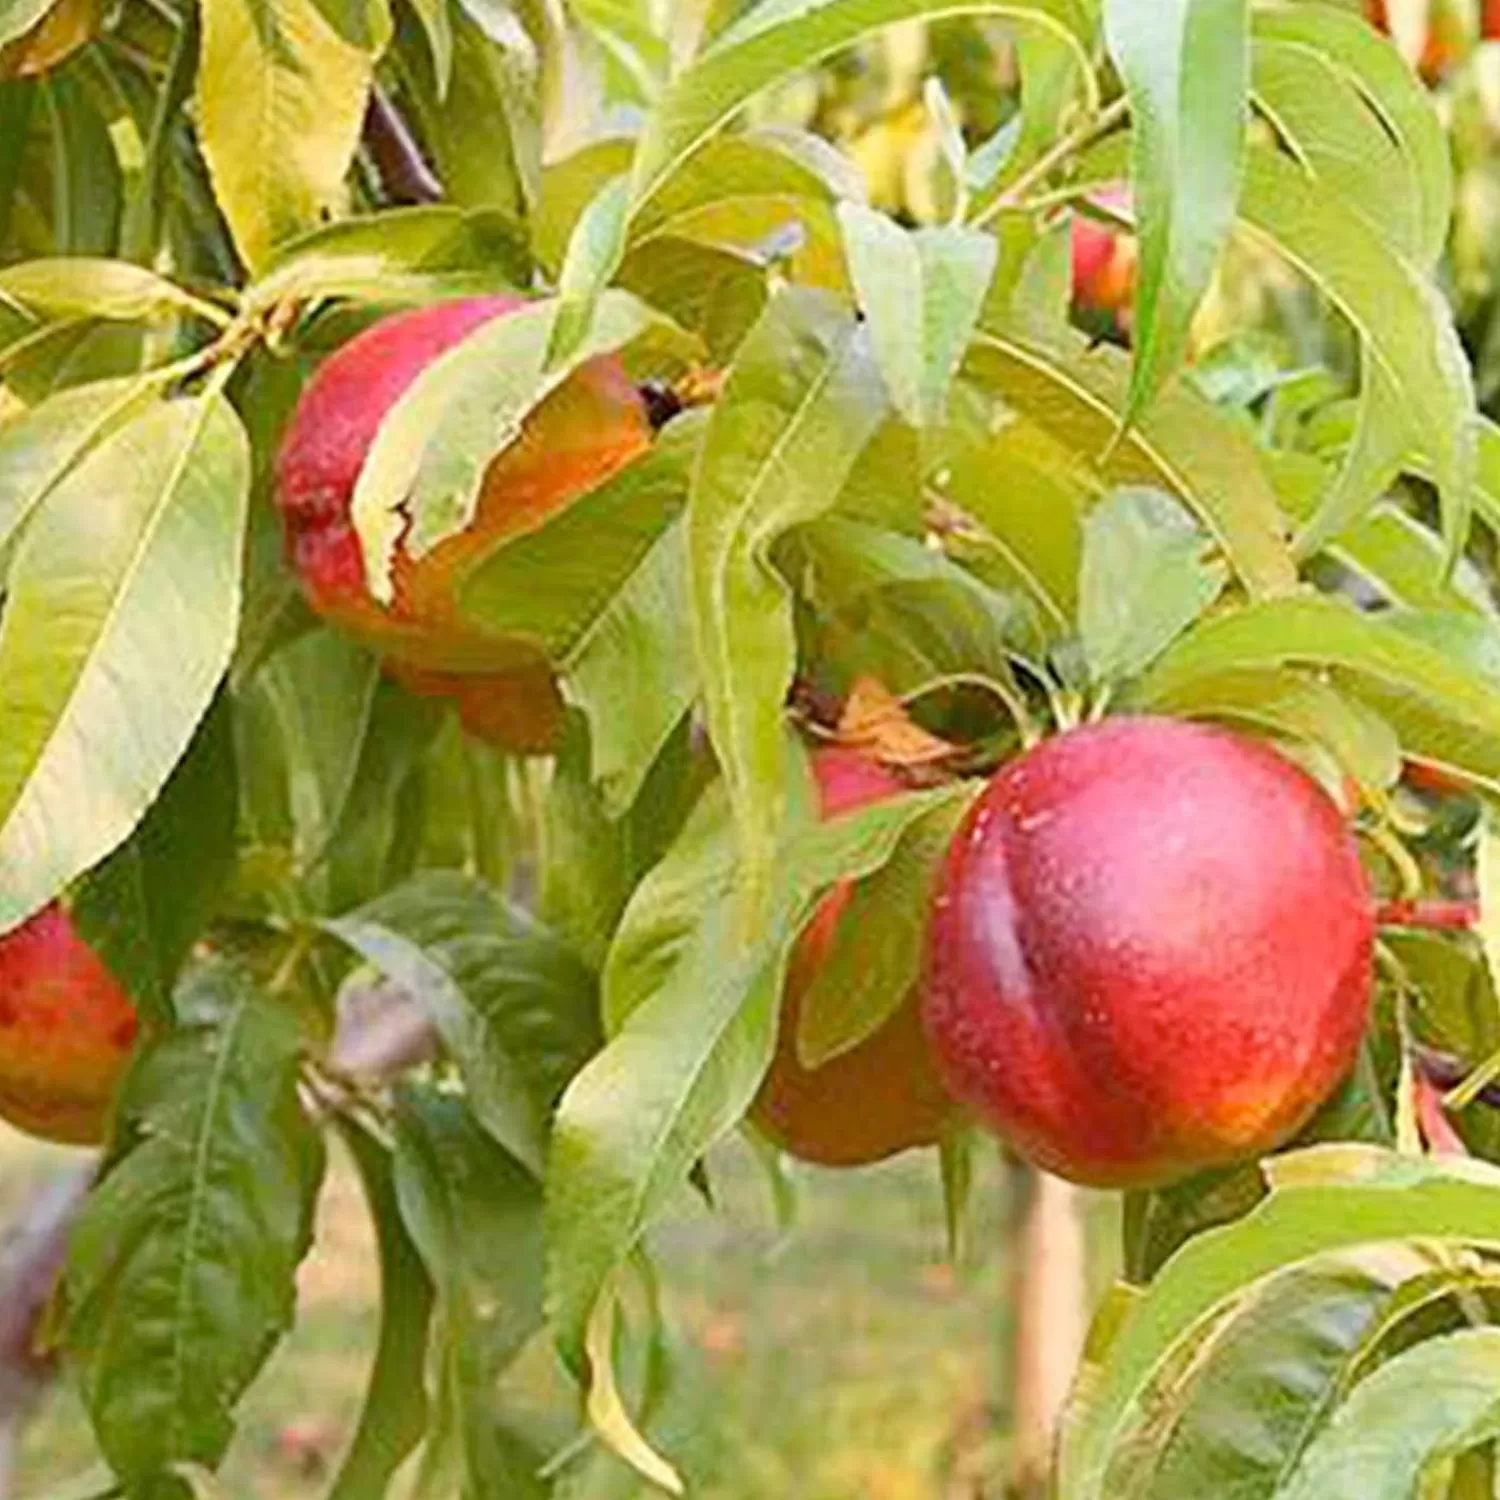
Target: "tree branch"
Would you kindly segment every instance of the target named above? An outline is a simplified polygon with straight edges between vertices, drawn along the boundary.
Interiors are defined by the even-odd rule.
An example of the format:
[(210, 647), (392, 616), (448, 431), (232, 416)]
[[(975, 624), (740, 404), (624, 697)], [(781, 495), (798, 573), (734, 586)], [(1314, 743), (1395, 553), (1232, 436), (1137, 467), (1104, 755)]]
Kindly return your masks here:
[(372, 89), (363, 126), (363, 140), (387, 198), (394, 204), (408, 206), (441, 202), (444, 197), (443, 185), (424, 157), (406, 121), (380, 85), (376, 84)]

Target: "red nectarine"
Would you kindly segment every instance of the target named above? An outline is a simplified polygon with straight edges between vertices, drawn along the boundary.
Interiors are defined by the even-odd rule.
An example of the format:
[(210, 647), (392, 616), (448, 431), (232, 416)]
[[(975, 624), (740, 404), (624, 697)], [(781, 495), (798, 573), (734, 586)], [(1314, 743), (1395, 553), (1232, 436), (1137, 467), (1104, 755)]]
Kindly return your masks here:
[[(776, 1052), (750, 1114), (766, 1136), (794, 1157), (832, 1167), (869, 1164), (911, 1147), (936, 1144), (956, 1117), (957, 1109), (940, 1084), (922, 1032), (919, 991), (914, 990), (880, 1028), (851, 1049), (810, 1070), (798, 1059), (796, 1043), (802, 1000), (832, 948), (853, 891), (846, 883), (827, 893), (793, 949), (784, 991)], [(823, 817), (831, 817), (900, 793), (904, 785), (877, 761), (850, 749), (827, 748), (812, 757)]]
[(103, 1138), (115, 1089), (132, 1049), (138, 1028), (135, 1011), (121, 986), (77, 930), (62, 906), (50, 905), (0, 939), (0, 1115), (23, 1130), (61, 1143), (94, 1144)]
[[(1129, 321), (1137, 267), (1137, 249), (1134, 237), (1077, 211), (1071, 222), (1072, 284), (1074, 301), (1080, 308), (1111, 317), (1123, 328)], [(1119, 186), (1104, 190), (1094, 196), (1103, 207), (1129, 212), (1132, 198), (1127, 187)]]
[(929, 1040), (949, 1088), (1039, 1165), (1068, 1178), (1101, 1185), (1151, 1185), (1271, 1150), (1303, 1125), (1350, 1067), (1364, 1029), (1371, 978), (1374, 908), (1357, 855), (1334, 803), (1308, 775), (1266, 746), (1227, 731), (1160, 718), (1120, 718), (1060, 735), (999, 771), (954, 841), (943, 873), (931, 928), (925, 1018)]
[(383, 418), (427, 366), (484, 323), (524, 306), (518, 298), (498, 296), (449, 302), (389, 316), (348, 343), (322, 364), (302, 394), (278, 455), (276, 495), (285, 520), (290, 557), (313, 609), (370, 644), (421, 690), (457, 697), (467, 724), (498, 736), (507, 747), (530, 751), (552, 747), (561, 723), (561, 707), (549, 663), (533, 644), (487, 632), (460, 617), (456, 599), (465, 574), (502, 540), (534, 529), (581, 494), (599, 484), (650, 446), (652, 431), (645, 403), (616, 358), (600, 357), (582, 366), (527, 418), (517, 439), (490, 462), (472, 524), (418, 559), (399, 546), (393, 564), (393, 602), (387, 607), (370, 594), (349, 507), (360, 471)]

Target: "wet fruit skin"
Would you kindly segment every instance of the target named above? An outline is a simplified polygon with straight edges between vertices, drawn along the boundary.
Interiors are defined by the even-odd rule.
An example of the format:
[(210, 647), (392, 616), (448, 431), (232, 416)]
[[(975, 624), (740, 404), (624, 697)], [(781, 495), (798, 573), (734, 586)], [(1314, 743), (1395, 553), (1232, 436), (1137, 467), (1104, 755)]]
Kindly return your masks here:
[(399, 546), (393, 563), (393, 600), (388, 608), (370, 595), (349, 507), (360, 470), (384, 416), (428, 365), (485, 323), (526, 306), (519, 298), (496, 296), (447, 302), (389, 316), (345, 345), (322, 364), (301, 395), (278, 455), (275, 495), (285, 523), (289, 556), (313, 609), (380, 652), (414, 690), (456, 698), (466, 723), (488, 729), (507, 749), (551, 749), (562, 724), (562, 708), (550, 664), (534, 643), (493, 634), (460, 617), (457, 600), (465, 575), (503, 539), (531, 530), (644, 451), (653, 439), (645, 404), (618, 361), (603, 356), (583, 366), (528, 417), (519, 436), (488, 467), (472, 524), (417, 560)]
[(1374, 928), (1372, 901), (1354, 849), (1335, 805), (1311, 778), (1267, 747), (1224, 730), (1159, 718), (1118, 718), (1060, 735), (1012, 762), (994, 777), (955, 840), (939, 883), (931, 927), (924, 1021), (949, 1089), (1039, 1166), (1078, 1181), (1104, 1186), (1155, 1185), (1273, 1149), (1300, 1128), (1352, 1065), (1366, 1021)]
[(115, 1088), (129, 1058), (137, 1032), (137, 1016), (122, 987), (82, 937), (61, 905), (50, 905), (0, 939), (0, 1116), (19, 1128), (49, 1140), (73, 1144), (98, 1144), (104, 1137)]
[[(796, 1040), (802, 1000), (831, 950), (853, 890), (845, 884), (827, 893), (795, 945), (788, 967), (775, 1055), (750, 1114), (764, 1135), (793, 1157), (826, 1166), (849, 1167), (874, 1163), (906, 1149), (938, 1143), (959, 1113), (939, 1080), (922, 1031), (919, 989), (914, 988), (894, 1015), (870, 1037), (816, 1069), (804, 1068), (797, 1057)], [(899, 779), (875, 761), (850, 749), (830, 748), (818, 752), (811, 760), (819, 788), (822, 817), (832, 817), (907, 790)]]

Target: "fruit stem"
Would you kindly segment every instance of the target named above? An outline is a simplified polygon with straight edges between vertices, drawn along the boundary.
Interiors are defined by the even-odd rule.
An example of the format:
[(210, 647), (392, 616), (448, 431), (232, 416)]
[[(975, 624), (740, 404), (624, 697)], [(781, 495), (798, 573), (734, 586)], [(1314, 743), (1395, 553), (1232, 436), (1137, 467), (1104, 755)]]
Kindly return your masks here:
[(1480, 914), (1478, 902), (1468, 900), (1435, 899), (1402, 899), (1382, 902), (1376, 906), (1377, 925), (1437, 930), (1468, 930), (1478, 925)]

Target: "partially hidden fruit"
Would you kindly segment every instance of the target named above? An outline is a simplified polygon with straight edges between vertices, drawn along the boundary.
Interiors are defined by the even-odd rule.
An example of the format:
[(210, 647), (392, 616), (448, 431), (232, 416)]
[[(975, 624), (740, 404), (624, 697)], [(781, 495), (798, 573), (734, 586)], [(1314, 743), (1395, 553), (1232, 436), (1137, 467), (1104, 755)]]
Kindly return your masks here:
[(38, 77), (56, 68), (90, 41), (98, 30), (102, 11), (102, 0), (59, 0), (36, 25), (22, 35), (0, 48), (0, 81)]
[(96, 1144), (104, 1137), (115, 1090), (135, 1042), (138, 1018), (125, 992), (59, 905), (50, 905), (0, 939), (0, 1116), (19, 1128), (46, 1139), (73, 1144)]
[(382, 420), (427, 366), (489, 320), (509, 315), (526, 304), (518, 298), (496, 296), (458, 300), (391, 315), (349, 342), (322, 364), (302, 394), (278, 454), (276, 495), (285, 523), (290, 558), (313, 609), (376, 649), (416, 690), (453, 696), (470, 726), (495, 726), (506, 748), (533, 750), (552, 747), (563, 717), (551, 665), (535, 643), (490, 632), (460, 616), (458, 596), (467, 573), (506, 539), (531, 531), (643, 452), (653, 437), (645, 403), (617, 359), (602, 356), (583, 365), (528, 416), (517, 437), (494, 458), (485, 474), (474, 518), (467, 528), (418, 558), (398, 544), (392, 568), (393, 601), (387, 606), (370, 595), (350, 508), (356, 481)]
[[(1466, 42), (1462, 25), (1452, 7), (1436, 0), (1429, 10), (1426, 33), (1421, 37), (1421, 50), (1414, 60), (1418, 72), (1426, 83), (1436, 83), (1466, 52)], [(1365, 0), (1365, 17), (1383, 33), (1391, 34), (1391, 19), (1386, 0)], [(1495, 0), (1485, 0), (1486, 9), (1481, 34), (1489, 37)]]
[(925, 1018), (929, 1039), (950, 1090), (1037, 1164), (1074, 1180), (1106, 1186), (1155, 1185), (1271, 1150), (1299, 1130), (1353, 1064), (1365, 1023), (1371, 979), (1374, 907), (1354, 847), (1335, 805), (1309, 776), (1269, 748), (1225, 730), (1143, 716), (1111, 720), (1054, 737), (996, 774), (953, 843), (939, 886), (931, 928)]
[[(1081, 310), (1107, 316), (1123, 328), (1129, 323), (1136, 279), (1137, 253), (1135, 237), (1080, 212), (1073, 215), (1071, 226), (1072, 284), (1074, 302)], [(1093, 197), (1104, 208), (1129, 213), (1132, 197), (1125, 186), (1104, 189)]]
[[(921, 1029), (920, 991), (914, 988), (891, 1018), (864, 1041), (814, 1069), (804, 1068), (797, 1055), (796, 1039), (803, 999), (833, 947), (853, 891), (846, 883), (827, 893), (797, 941), (789, 963), (774, 1058), (750, 1114), (763, 1133), (791, 1156), (821, 1165), (847, 1167), (873, 1163), (909, 1148), (937, 1143), (958, 1113), (938, 1077)], [(853, 750), (823, 749), (812, 760), (823, 818), (832, 817), (901, 793), (905, 785), (876, 761)]]

